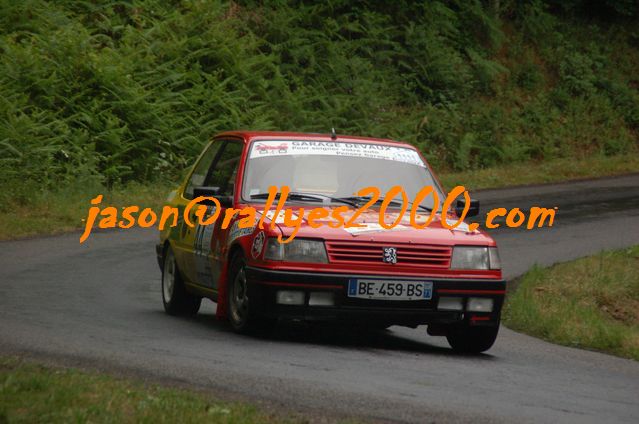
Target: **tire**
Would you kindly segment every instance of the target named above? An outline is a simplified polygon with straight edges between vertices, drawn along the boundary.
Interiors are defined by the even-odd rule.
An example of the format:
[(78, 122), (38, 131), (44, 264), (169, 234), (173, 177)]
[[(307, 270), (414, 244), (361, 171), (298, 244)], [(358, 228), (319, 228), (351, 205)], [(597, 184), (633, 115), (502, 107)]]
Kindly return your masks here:
[(165, 252), (162, 271), (162, 297), (164, 309), (167, 314), (177, 316), (192, 316), (198, 313), (201, 303), (201, 298), (190, 293), (186, 289), (182, 278), (176, 263), (174, 254), (169, 246)]
[(395, 324), (388, 324), (382, 323), (380, 324), (373, 324), (368, 327), (370, 329), (377, 332), (382, 332), (387, 330), (392, 326)]
[(476, 354), (484, 352), (492, 347), (497, 337), (499, 326), (480, 327), (482, 326), (472, 327), (466, 323), (452, 326), (446, 333), (446, 337), (453, 350), (460, 353), (467, 353)]
[(241, 253), (237, 253), (233, 257), (230, 263), (227, 284), (227, 295), (228, 317), (231, 326), (234, 331), (241, 334), (255, 334), (266, 330), (273, 324), (273, 320), (262, 317), (257, 314), (255, 310), (255, 301), (251, 307), (249, 288), (245, 272), (246, 264), (244, 257)]

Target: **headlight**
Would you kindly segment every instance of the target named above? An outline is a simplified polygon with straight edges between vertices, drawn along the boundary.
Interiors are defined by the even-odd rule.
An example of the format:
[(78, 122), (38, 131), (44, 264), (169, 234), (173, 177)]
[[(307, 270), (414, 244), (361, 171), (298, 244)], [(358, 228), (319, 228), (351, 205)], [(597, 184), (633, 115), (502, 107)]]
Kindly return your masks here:
[(485, 247), (454, 247), (451, 265), (451, 269), (481, 270), (485, 270), (489, 269), (489, 260), (488, 249)]
[(328, 263), (324, 242), (319, 240), (299, 239), (295, 239), (288, 243), (284, 244), (278, 242), (276, 238), (269, 238), (264, 255), (264, 259), (268, 260), (300, 262), (317, 263)]
[(489, 255), (490, 269), (501, 269), (501, 263), (500, 258), (497, 247), (488, 247)]
[(501, 269), (501, 266), (498, 252), (496, 247), (482, 247), (458, 246), (453, 248), (453, 254), (451, 264), (451, 269), (481, 270), (496, 269)]

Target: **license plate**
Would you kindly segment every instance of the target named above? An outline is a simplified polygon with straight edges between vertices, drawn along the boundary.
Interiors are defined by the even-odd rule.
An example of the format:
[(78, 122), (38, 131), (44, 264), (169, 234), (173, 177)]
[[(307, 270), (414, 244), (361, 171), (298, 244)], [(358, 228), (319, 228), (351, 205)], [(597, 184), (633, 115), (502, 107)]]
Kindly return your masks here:
[(384, 300), (430, 300), (432, 297), (433, 282), (417, 281), (381, 280), (369, 279), (350, 279), (348, 287), (348, 297)]

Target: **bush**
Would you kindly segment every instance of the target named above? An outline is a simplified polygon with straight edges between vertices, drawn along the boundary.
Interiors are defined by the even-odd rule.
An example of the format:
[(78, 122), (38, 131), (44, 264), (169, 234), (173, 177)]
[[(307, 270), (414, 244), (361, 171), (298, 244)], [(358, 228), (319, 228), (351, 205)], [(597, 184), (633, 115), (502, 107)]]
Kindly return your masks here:
[(334, 126), (339, 132), (401, 139), (419, 146), (435, 166), (459, 170), (482, 168), (512, 161), (541, 160), (570, 155), (627, 153), (636, 150), (639, 101), (635, 72), (639, 64), (630, 4), (614, 9), (625, 21), (596, 23), (581, 17), (580, 7), (561, 9), (551, 1), (506, 2), (500, 11), (480, 1), (395, 2), (391, 5), (341, 0), (318, 3), (299, 1), (280, 2), (158, 1), (85, 2), (32, 0), (24, 2), (0, 1), (0, 184), (19, 187), (26, 180), (45, 191), (86, 179), (109, 185), (174, 177), (191, 162), (209, 138), (219, 131), (240, 128), (326, 132)]

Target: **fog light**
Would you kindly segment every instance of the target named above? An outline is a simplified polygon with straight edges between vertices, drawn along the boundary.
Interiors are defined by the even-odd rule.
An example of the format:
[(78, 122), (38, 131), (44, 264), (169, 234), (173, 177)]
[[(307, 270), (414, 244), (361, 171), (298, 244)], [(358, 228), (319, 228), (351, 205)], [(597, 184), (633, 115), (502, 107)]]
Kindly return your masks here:
[(276, 293), (276, 303), (286, 305), (303, 305), (305, 299), (304, 292), (300, 291), (293, 291), (281, 290)]
[(309, 306), (334, 306), (334, 294), (331, 292), (311, 292), (309, 300)]
[(458, 297), (440, 297), (438, 303), (438, 310), (445, 310), (458, 311), (463, 309), (462, 298)]
[(478, 312), (492, 312), (493, 308), (493, 298), (469, 298), (467, 305), (467, 311)]

